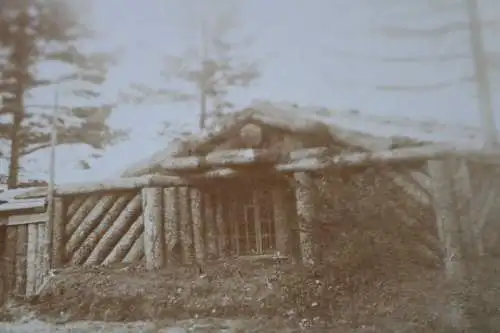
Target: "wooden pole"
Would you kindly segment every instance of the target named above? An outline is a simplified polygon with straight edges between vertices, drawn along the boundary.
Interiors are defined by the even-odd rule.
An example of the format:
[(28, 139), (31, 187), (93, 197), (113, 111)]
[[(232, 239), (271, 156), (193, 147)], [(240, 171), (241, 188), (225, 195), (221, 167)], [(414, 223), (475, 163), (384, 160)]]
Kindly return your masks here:
[(491, 90), (487, 67), (487, 60), (485, 54), (484, 45), (478, 1), (476, 0), (466, 0), (467, 12), (469, 17), (470, 37), (470, 42), (474, 65), (477, 83), (477, 91), (480, 113), (482, 130), (484, 134), (485, 146), (492, 147), (498, 143), (498, 137), (494, 114), (492, 105)]
[(56, 91), (54, 97), (54, 106), (52, 118), (51, 135), (50, 157), (49, 166), (49, 178), (47, 194), (47, 211), (48, 219), (46, 227), (46, 236), (45, 245), (46, 249), (44, 257), (44, 266), (48, 269), (53, 268), (52, 257), (53, 251), (48, 250), (52, 248), (54, 223), (55, 218), (54, 201), (55, 175), (56, 161), (57, 130), (57, 120), (59, 112), (59, 98), (58, 91)]
[(146, 269), (150, 270), (163, 268), (164, 262), (164, 243), (163, 216), (163, 189), (159, 187), (143, 188), (141, 193), (142, 199), (142, 203), (144, 230), (144, 250), (146, 261)]

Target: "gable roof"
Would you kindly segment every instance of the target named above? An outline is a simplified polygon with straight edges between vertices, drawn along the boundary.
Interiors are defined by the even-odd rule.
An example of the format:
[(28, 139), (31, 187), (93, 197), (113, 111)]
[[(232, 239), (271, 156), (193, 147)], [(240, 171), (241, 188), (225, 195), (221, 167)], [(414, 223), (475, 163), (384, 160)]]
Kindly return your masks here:
[(226, 140), (239, 134), (239, 129), (248, 122), (254, 122), (272, 127), (295, 134), (326, 134), (334, 141), (363, 150), (371, 151), (389, 149), (397, 142), (401, 142), (400, 146), (420, 144), (420, 141), (398, 137), (379, 137), (360, 131), (350, 129), (336, 125), (327, 123), (314, 116), (327, 109), (314, 107), (306, 108), (287, 103), (274, 103), (258, 101), (241, 111), (229, 114), (224, 117), (216, 130), (211, 132), (204, 132), (196, 136), (192, 135), (182, 139), (177, 139), (166, 148), (145, 159), (131, 165), (122, 173), (122, 177), (129, 177), (138, 176), (154, 172), (161, 169), (160, 164), (169, 158), (183, 156), (188, 151), (196, 152), (202, 147)]

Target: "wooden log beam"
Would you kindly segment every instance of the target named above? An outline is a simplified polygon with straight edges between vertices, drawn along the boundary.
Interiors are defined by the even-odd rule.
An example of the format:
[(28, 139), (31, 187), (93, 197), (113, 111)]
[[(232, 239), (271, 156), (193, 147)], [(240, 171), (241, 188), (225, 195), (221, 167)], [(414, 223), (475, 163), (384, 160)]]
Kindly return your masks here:
[(144, 250), (146, 261), (146, 269), (151, 270), (163, 268), (164, 262), (164, 242), (163, 215), (163, 189), (159, 187), (150, 187), (146, 188), (143, 188), (141, 193), (142, 199), (142, 206), (144, 226)]
[(230, 236), (227, 219), (228, 214), (225, 208), (226, 203), (225, 199), (225, 195), (222, 189), (218, 188), (215, 195), (215, 221), (217, 233), (218, 252), (220, 257), (225, 257), (230, 255), (229, 244), (229, 240)]
[(6, 234), (5, 245), (5, 249), (4, 256), (5, 256), (3, 269), (6, 275), (5, 285), (4, 286), (7, 297), (11, 294), (13, 290), (15, 285), (16, 274), (16, 255), (17, 247), (16, 249), (17, 232), (16, 227), (7, 227)]
[(147, 175), (149, 176), (134, 177), (108, 180), (92, 183), (81, 183), (67, 184), (56, 186), (55, 191), (56, 195), (89, 194), (89, 193), (125, 190), (140, 189), (146, 187), (178, 186), (186, 183), (181, 178), (173, 176)]
[(78, 209), (83, 203), (86, 198), (84, 195), (78, 195), (80, 196), (70, 197), (65, 200), (71, 201), (70, 202), (68, 206), (67, 213), (68, 218), (70, 218), (75, 214)]
[(118, 242), (116, 245), (111, 251), (107, 257), (103, 260), (102, 265), (104, 266), (108, 266), (116, 263), (120, 263), (125, 257), (132, 247), (137, 239), (143, 235), (144, 229), (143, 217), (139, 216), (122, 238)]
[(95, 246), (84, 264), (86, 266), (90, 266), (97, 265), (103, 262), (103, 261), (120, 239), (135, 221), (139, 215), (141, 208), (141, 196), (138, 194), (130, 201), (120, 213), (118, 217), (111, 224)]
[(283, 172), (299, 172), (323, 170), (323, 169), (343, 167), (367, 167), (375, 165), (395, 165), (402, 164), (414, 161), (420, 161), (424, 162), (431, 159), (438, 158), (449, 155), (452, 156), (460, 153), (456, 148), (445, 145), (429, 145), (425, 146), (403, 148), (381, 151), (345, 153), (334, 156), (327, 156), (306, 158), (284, 165), (277, 166), (277, 170)]
[(128, 193), (122, 195), (117, 199), (104, 217), (97, 226), (88, 236), (78, 250), (72, 255), (71, 260), (71, 265), (81, 265), (88, 258), (90, 254), (96, 246), (99, 241), (105, 234), (112, 224), (119, 216), (125, 208), (130, 201), (134, 198), (135, 194), (133, 193)]
[(123, 263), (138, 263), (144, 256), (144, 237), (138, 237), (128, 252), (123, 260)]
[[(301, 149), (290, 153), (287, 162), (281, 162), (273, 166), (275, 171), (285, 173), (317, 171), (332, 168), (366, 167), (377, 166), (402, 166), (409, 164), (408, 168), (425, 164), (429, 160), (449, 156), (456, 156), (475, 157), (482, 156), (486, 153), (479, 151), (465, 148), (461, 149), (448, 145), (435, 145), (401, 148), (390, 150), (367, 152), (347, 152), (332, 156), (328, 156), (328, 150), (325, 148)], [(205, 178), (230, 178), (239, 174), (239, 171), (227, 167), (226, 163), (226, 167), (209, 171), (199, 176), (194, 176), (190, 179)], [(232, 167), (237, 166), (234, 161)], [(420, 162), (415, 165), (415, 161)], [(427, 183), (427, 179), (423, 182)]]
[(43, 287), (45, 282), (48, 278), (49, 271), (49, 267), (47, 266), (48, 262), (45, 259), (48, 248), (46, 246), (46, 241), (47, 237), (46, 232), (46, 225), (47, 224), (43, 223), (36, 224), (37, 228), (38, 239), (37, 246), (37, 261), (35, 269), (36, 269), (36, 289), (35, 294), (39, 295), (39, 293)]
[(277, 162), (276, 157), (267, 153), (267, 150), (261, 150), (249, 148), (250, 149), (224, 150), (215, 151), (203, 156), (175, 157), (161, 163), (161, 167), (167, 170), (176, 170), (189, 171), (198, 170), (204, 168), (216, 167), (237, 166), (252, 165), (258, 163), (272, 163)]
[(196, 188), (190, 188), (191, 219), (192, 222), (193, 234), (194, 252), (197, 263), (201, 264), (205, 261), (206, 257), (206, 250), (205, 252), (206, 244), (206, 238), (203, 218), (202, 193), (200, 189)]
[(275, 226), (276, 248), (280, 256), (289, 256), (292, 252), (291, 244), (290, 240), (291, 236), (291, 230), (288, 218), (287, 217), (287, 203), (285, 193), (286, 189), (280, 186), (278, 186), (272, 189), (273, 211)]
[[(353, 152), (330, 156), (325, 155), (327, 151), (321, 148), (314, 151), (300, 150), (295, 156), (293, 152), (289, 155), (294, 157), (289, 158), (290, 162), (276, 164), (275, 169), (279, 172), (297, 172), (316, 171), (330, 168), (349, 167), (367, 167), (375, 165), (403, 165), (413, 162), (419, 162), (424, 163), (429, 160), (450, 157), (464, 158), (468, 159), (500, 164), (500, 151), (492, 150), (483, 150), (472, 147), (456, 147), (452, 145), (436, 144), (422, 146), (402, 148), (390, 150), (367, 152)], [(229, 177), (234, 174), (227, 169), (221, 169), (223, 170), (207, 173), (208, 178), (211, 174), (214, 177), (228, 176)], [(232, 161), (230, 166), (237, 166), (236, 161)], [(226, 166), (231, 163), (223, 164), (221, 162), (220, 166)], [(412, 166), (417, 164), (411, 163)]]
[(36, 224), (27, 225), (27, 233), (28, 231), (27, 240), (26, 268), (26, 286), (25, 295), (28, 297), (35, 295), (36, 289), (37, 271), (36, 262), (37, 258), (38, 242), (38, 232)]
[(104, 195), (96, 204), (90, 211), (88, 215), (83, 219), (72, 234), (67, 234), (68, 238), (66, 245), (66, 253), (73, 254), (82, 244), (90, 234), (96, 227), (98, 225), (117, 199), (117, 195)]
[(182, 252), (182, 263), (193, 263), (194, 254), (193, 233), (193, 228), (191, 216), (191, 212), (190, 197), (189, 188), (185, 187), (179, 187), (178, 192), (179, 212), (180, 236)]
[(180, 230), (179, 219), (180, 221), (179, 203), (177, 193), (178, 189), (174, 187), (164, 188), (163, 200), (164, 212), (165, 253), (166, 265), (174, 265), (181, 262), (179, 250), (180, 250)]
[(219, 257), (218, 246), (218, 237), (219, 233), (217, 227), (215, 216), (215, 196), (213, 192), (207, 192), (203, 194), (203, 213), (205, 225), (206, 247), (207, 259), (215, 259)]
[(6, 219), (6, 225), (9, 226), (21, 225), (25, 224), (40, 223), (46, 223), (48, 220), (48, 214), (46, 213), (33, 213), (35, 214), (30, 214), (12, 215), (7, 218)]
[[(51, 248), (52, 248), (50, 264), (50, 268), (61, 268), (65, 262), (66, 258), (65, 246), (66, 236), (65, 230), (66, 216), (66, 207), (64, 199), (60, 197), (55, 197), (53, 205), (52, 224), (50, 227), (52, 231), (49, 233), (51, 240), (52, 244)], [(49, 232), (49, 229), (46, 230)]]
[(20, 296), (24, 296), (26, 291), (26, 283), (27, 261), (27, 253), (28, 233), (28, 229), (27, 225), (20, 225), (16, 227), (17, 231), (16, 240), (16, 247), (15, 280), (15, 291), (16, 295)]
[(210, 153), (205, 156), (199, 156), (177, 157), (165, 161), (161, 164), (162, 168), (171, 171), (194, 171), (206, 168), (221, 167), (238, 167), (264, 163), (271, 164), (279, 162), (286, 162), (299, 160), (304, 158), (319, 157), (328, 152), (328, 148), (324, 147), (319, 147), (315, 148), (309, 148), (301, 149), (287, 153), (273, 150), (261, 149), (254, 149), (218, 150)]
[[(182, 178), (174, 176), (156, 175), (144, 175), (146, 176), (111, 179), (94, 182), (85, 182), (61, 184), (55, 187), (55, 194), (61, 196), (65, 196), (83, 194), (89, 194), (99, 192), (103, 192), (118, 191), (140, 189), (144, 187), (162, 187), (186, 185), (186, 182)], [(47, 196), (47, 188), (40, 187), (23, 193), (14, 197), (17, 199), (40, 198)], [(80, 205), (75, 202), (76, 206), (71, 205), (70, 214), (74, 213), (74, 209)]]
[[(82, 204), (77, 210), (73, 216), (65, 224), (65, 235), (68, 236), (72, 235), (82, 223), (84, 220), (96, 206), (101, 198), (100, 194), (93, 194), (87, 197)], [(65, 219), (67, 219), (67, 215), (65, 211)]]

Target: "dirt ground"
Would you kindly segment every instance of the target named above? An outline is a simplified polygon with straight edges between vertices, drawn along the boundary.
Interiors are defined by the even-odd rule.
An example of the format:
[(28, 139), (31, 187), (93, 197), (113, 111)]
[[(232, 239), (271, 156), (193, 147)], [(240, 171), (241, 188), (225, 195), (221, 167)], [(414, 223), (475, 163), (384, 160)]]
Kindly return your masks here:
[[(301, 269), (284, 261), (262, 257), (230, 259), (212, 262), (202, 269), (190, 266), (147, 273), (142, 266), (124, 267), (65, 269), (54, 276), (41, 295), (28, 300), (11, 300), (0, 314), (0, 332), (26, 333), (51, 332), (161, 332), (165, 333), (208, 332), (240, 333), (245, 332), (322, 332), (327, 333), (346, 332), (365, 333), (372, 332), (397, 333), (414, 332), (447, 332), (444, 328), (448, 323), (449, 290), (441, 269), (426, 267), (407, 261), (390, 261), (396, 256), (390, 254), (374, 253), (372, 258), (345, 262), (330, 262), (313, 270)], [(482, 272), (487, 272), (488, 279), (477, 282), (475, 315), (483, 327), (472, 332), (500, 332), (500, 284), (497, 269), (500, 263), (496, 260), (484, 262)]]
[(57, 273), (41, 296), (22, 302), (11, 301), (3, 312), (6, 323), (0, 324), (0, 332), (201, 332), (365, 332), (438, 332), (445, 319), (445, 302), (440, 291), (443, 279), (439, 270), (408, 264), (401, 270), (391, 266), (390, 275), (386, 266), (368, 265), (362, 262), (346, 267), (330, 263), (313, 271), (300, 269), (283, 261), (273, 259), (242, 258), (215, 262), (201, 270), (193, 267), (181, 267), (154, 273), (145, 271), (142, 266), (101, 268), (70, 269)]

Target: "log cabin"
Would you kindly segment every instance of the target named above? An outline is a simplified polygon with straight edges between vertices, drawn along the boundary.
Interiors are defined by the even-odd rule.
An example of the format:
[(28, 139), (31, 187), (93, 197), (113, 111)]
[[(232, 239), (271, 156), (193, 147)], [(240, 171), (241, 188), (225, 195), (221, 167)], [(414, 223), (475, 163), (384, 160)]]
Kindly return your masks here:
[[(220, 250), (229, 255), (249, 255), (280, 254), (304, 261), (313, 260), (319, 250), (315, 249), (314, 232), (305, 231), (318, 217), (316, 200), (310, 191), (321, 177), (321, 156), (337, 155), (343, 152), (361, 152), (384, 151), (400, 147), (421, 146), (422, 142), (405, 138), (377, 137), (358, 131), (350, 130), (320, 121), (306, 110), (290, 105), (277, 105), (263, 102), (227, 116), (216, 130), (178, 140), (149, 158), (132, 165), (123, 172), (122, 177), (138, 177), (146, 175), (165, 175), (179, 177), (185, 180), (198, 191), (188, 198), (187, 206), (199, 203), (203, 209), (201, 216), (190, 216), (194, 224), (210, 225), (216, 219), (214, 231), (222, 243)], [(396, 199), (413, 202), (429, 211), (429, 178), (417, 162), (412, 168), (382, 168), (384, 179), (397, 189)], [(360, 173), (372, 164), (373, 160), (367, 165), (362, 165), (358, 168), (343, 169), (333, 173), (337, 177), (350, 178), (352, 173)], [(395, 204), (399, 219), (410, 225), (415, 223), (413, 213), (404, 211), (403, 205)], [(194, 226), (194, 230), (187, 230), (187, 237), (200, 238), (188, 241), (195, 244), (204, 242)], [(297, 172), (303, 166), (305, 171), (320, 160), (316, 172)], [(305, 243), (310, 243), (310, 249), (306, 249)], [(211, 251), (208, 244), (208, 253), (217, 251)], [(434, 224), (432, 218), (429, 223)]]

